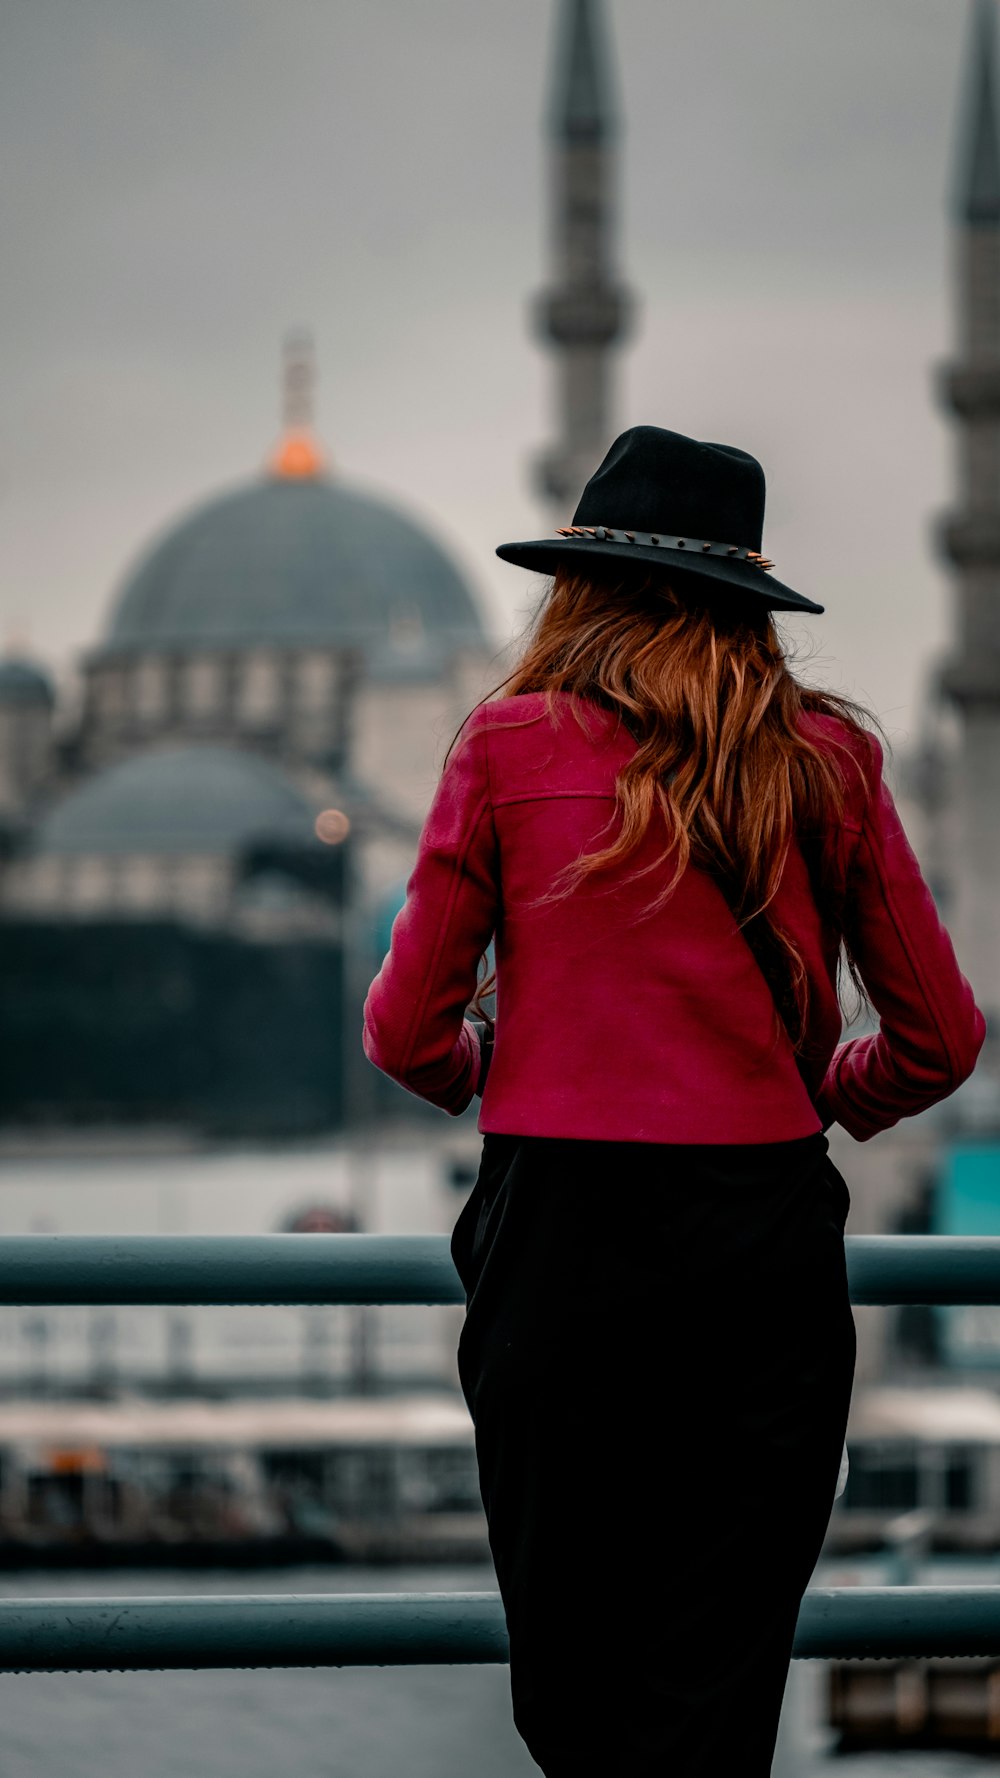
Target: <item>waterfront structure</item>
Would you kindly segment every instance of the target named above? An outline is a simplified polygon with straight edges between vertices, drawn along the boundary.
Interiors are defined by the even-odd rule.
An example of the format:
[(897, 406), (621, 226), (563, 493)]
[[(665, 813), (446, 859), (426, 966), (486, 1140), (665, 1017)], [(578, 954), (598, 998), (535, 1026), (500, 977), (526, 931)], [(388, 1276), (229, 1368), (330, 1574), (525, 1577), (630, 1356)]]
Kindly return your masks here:
[(0, 1404), (0, 1570), (53, 1559), (62, 1566), (191, 1562), (485, 1561), (489, 1553), (475, 1460), (473, 1427), (458, 1395), (440, 1390), (383, 1397), (316, 1399), (287, 1393), (280, 1398), (215, 1400), (179, 1395), (162, 1402), (133, 1397), (111, 1401), (19, 1401)]

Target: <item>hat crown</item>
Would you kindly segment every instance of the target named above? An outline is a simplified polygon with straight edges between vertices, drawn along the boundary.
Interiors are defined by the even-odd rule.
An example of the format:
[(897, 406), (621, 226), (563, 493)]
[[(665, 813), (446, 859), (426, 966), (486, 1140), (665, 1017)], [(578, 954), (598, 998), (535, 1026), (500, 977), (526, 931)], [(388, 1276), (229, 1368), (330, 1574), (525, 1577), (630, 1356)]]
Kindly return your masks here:
[(585, 486), (573, 517), (573, 524), (683, 536), (744, 546), (757, 551), (761, 550), (765, 501), (765, 476), (757, 459), (736, 447), (702, 442), (669, 430), (651, 426), (636, 426), (619, 435)]

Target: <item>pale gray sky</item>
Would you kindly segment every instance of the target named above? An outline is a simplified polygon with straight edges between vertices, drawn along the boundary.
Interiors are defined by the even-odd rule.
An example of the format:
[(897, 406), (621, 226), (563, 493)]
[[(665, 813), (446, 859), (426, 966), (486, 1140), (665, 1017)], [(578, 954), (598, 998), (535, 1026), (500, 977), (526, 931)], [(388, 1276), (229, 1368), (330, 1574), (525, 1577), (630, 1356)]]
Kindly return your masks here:
[[(492, 556), (495, 543), (551, 528), (528, 485), (527, 459), (551, 432), (551, 370), (527, 329), (527, 302), (545, 278), (547, 184), (543, 122), (551, 60), (553, 0), (169, 0), (2, 0), (0, 240), (5, 263), (0, 328), (0, 620), (64, 671), (97, 634), (121, 576), (149, 537), (196, 500), (257, 472), (277, 433), (279, 348), (289, 325), (311, 325), (319, 348), (319, 428), (344, 477), (397, 498), (450, 543), (504, 635), (538, 583)], [(951, 499), (951, 435), (932, 398), (931, 367), (951, 350), (949, 190), (968, 5), (945, 0), (607, 0), (623, 129), (621, 265), (640, 302), (638, 334), (620, 358), (620, 425), (649, 421), (754, 451), (769, 476), (764, 543), (782, 579), (826, 603), (827, 614), (795, 629), (828, 682), (875, 701), (898, 742), (914, 730), (925, 670), (948, 636), (950, 587), (930, 548), (929, 521)]]

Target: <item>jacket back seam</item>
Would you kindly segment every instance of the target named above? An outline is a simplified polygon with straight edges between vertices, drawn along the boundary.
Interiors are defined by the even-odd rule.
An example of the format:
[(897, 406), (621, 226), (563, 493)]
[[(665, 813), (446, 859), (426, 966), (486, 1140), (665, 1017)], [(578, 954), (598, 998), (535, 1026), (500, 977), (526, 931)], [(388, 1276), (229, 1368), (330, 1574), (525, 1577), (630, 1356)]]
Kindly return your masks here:
[(864, 832), (860, 843), (867, 845), (873, 864), (884, 903), (914, 981), (919, 990), (929, 1017), (936, 1032), (947, 1062), (952, 1089), (959, 1079), (959, 1070), (946, 1027), (942, 1022), (934, 1005), (926, 980), (908, 943), (890, 890), (889, 879), (878, 849), (873, 845), (870, 834)]

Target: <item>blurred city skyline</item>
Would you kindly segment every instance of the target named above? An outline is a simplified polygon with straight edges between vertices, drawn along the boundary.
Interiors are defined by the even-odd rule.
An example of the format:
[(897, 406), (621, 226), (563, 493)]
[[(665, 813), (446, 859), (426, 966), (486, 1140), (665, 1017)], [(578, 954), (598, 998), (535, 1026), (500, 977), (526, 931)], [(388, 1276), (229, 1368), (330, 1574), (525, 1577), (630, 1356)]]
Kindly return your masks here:
[[(546, 129), (555, 5), (474, 9), (449, 0), (265, 4), (219, 0), (152, 11), (103, 0), (81, 7), (8, 0), (0, 131), (7, 174), (0, 211), (9, 274), (0, 313), (0, 370), (7, 393), (0, 439), (0, 634), (65, 669), (94, 639), (135, 555), (194, 502), (259, 472), (279, 432), (279, 348), (289, 327), (311, 328), (319, 361), (318, 429), (339, 475), (405, 506), (450, 545), (503, 641), (542, 583), (495, 560), (495, 543), (549, 529), (553, 520), (531, 491), (529, 462), (554, 431), (551, 367), (529, 329), (529, 302), (547, 279), (549, 195)], [(762, 0), (756, 5), (607, 0), (621, 133), (620, 272), (638, 298), (638, 331), (620, 357), (618, 427), (646, 420), (754, 451), (769, 477), (764, 544), (783, 580), (827, 604), (826, 616), (786, 627), (811, 655), (810, 674), (875, 703), (897, 743), (916, 738), (925, 672), (950, 635), (950, 588), (930, 546), (930, 522), (953, 500), (952, 438), (931, 386), (934, 366), (953, 353), (950, 204), (968, 10), (936, 0), (844, 0), (833, 10)]]

